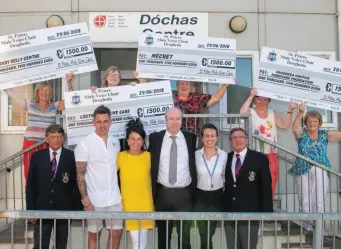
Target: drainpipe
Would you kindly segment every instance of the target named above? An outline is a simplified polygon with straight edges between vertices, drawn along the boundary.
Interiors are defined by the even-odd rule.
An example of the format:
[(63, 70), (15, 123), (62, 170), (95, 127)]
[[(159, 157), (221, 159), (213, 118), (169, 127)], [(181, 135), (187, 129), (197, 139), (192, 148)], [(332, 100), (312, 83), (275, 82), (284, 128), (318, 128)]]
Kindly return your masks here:
[[(340, 18), (341, 10), (341, 0), (337, 0), (336, 3), (336, 8), (337, 28), (337, 32), (338, 44), (337, 48), (338, 52), (338, 58), (335, 58), (340, 61), (341, 61), (341, 16)], [(341, 124), (341, 117), (340, 113), (337, 114), (338, 124), (338, 129), (340, 132)], [(339, 153), (339, 167), (338, 171), (341, 172), (341, 153)], [(340, 185), (336, 187), (339, 189), (337, 189), (340, 194), (341, 194), (341, 187)], [(339, 143), (339, 146), (341, 146), (341, 143)]]

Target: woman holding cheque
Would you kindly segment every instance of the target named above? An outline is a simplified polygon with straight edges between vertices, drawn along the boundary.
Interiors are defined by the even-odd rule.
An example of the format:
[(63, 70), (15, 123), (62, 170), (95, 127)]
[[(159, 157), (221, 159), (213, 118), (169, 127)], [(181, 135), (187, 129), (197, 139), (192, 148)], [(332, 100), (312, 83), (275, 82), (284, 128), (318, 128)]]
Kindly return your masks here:
[[(296, 108), (297, 104), (293, 102), (289, 102), (289, 105), (287, 111), (286, 118), (282, 119), (280, 115), (268, 107), (271, 99), (265, 97), (257, 96), (257, 88), (252, 89), (249, 97), (244, 103), (240, 109), (240, 114), (251, 114), (252, 118), (252, 129), (254, 134), (262, 137), (275, 143), (277, 142), (277, 127), (285, 130), (289, 129), (292, 121), (292, 117), (293, 111)], [(272, 192), (273, 196), (274, 196), (278, 179), (278, 162), (277, 153), (274, 147), (270, 145), (258, 140), (254, 140), (253, 142), (255, 150), (266, 154), (269, 160), (270, 164), (270, 169), (272, 180)], [(251, 103), (253, 103), (255, 107), (250, 108)]]
[[(121, 82), (121, 73), (118, 67), (114, 66), (110, 66), (106, 71), (104, 77), (103, 86), (106, 87), (111, 87), (120, 86)], [(134, 71), (134, 75), (135, 79), (137, 77), (137, 73), (135, 72)], [(97, 88), (95, 87), (90, 87), (92, 88), (90, 89), (94, 91)], [(135, 82), (131, 82), (130, 85), (134, 85), (136, 84)], [(141, 82), (141, 80), (138, 81)]]
[[(299, 112), (295, 120), (292, 125), (292, 130), (298, 142), (298, 152), (302, 155), (326, 167), (331, 168), (331, 165), (327, 153), (327, 148), (328, 142), (341, 141), (341, 132), (324, 130), (320, 129), (322, 125), (322, 117), (320, 113), (316, 111), (308, 111), (304, 117), (306, 107), (303, 103), (299, 105)], [(314, 166), (304, 159), (296, 158), (293, 166), (289, 171), (295, 178), (299, 200), (300, 212), (314, 212), (324, 213), (324, 202), (329, 184), (329, 180), (327, 172), (320, 168)], [(301, 121), (304, 115), (303, 123), (305, 127), (301, 128)]]
[[(152, 195), (151, 178), (151, 162), (150, 153), (144, 150), (144, 144), (146, 133), (141, 122), (138, 118), (137, 120), (130, 120), (126, 126), (126, 137), (129, 147), (127, 151), (120, 152), (117, 157), (117, 170), (119, 171), (121, 184), (121, 191), (123, 206), (123, 210), (126, 212), (153, 212), (154, 208)], [(147, 241), (148, 229), (153, 229), (153, 220), (126, 220), (126, 228), (130, 233), (133, 249), (147, 249)]]
[[(103, 86), (106, 87), (113, 87), (120, 86), (121, 80), (121, 73), (118, 67), (114, 66), (110, 66), (106, 71), (104, 77)], [(119, 139), (120, 143), (121, 151), (123, 151), (127, 148), (127, 144), (125, 140), (123, 139)], [(91, 90), (94, 91), (98, 88), (95, 87), (91, 87)], [(137, 77), (137, 73), (135, 72), (134, 71), (134, 75), (135, 79)], [(134, 85), (136, 84), (135, 82), (131, 82), (130, 85)]]
[[(204, 108), (212, 106), (219, 102), (224, 95), (226, 91), (229, 86), (228, 84), (224, 84), (220, 86), (216, 93), (212, 94), (214, 95), (194, 92), (192, 90), (193, 86), (193, 82), (182, 80), (176, 81), (177, 91), (172, 91), (174, 106), (181, 110), (183, 114), (201, 114)], [(198, 122), (198, 118), (187, 118), (182, 120), (182, 124), (181, 129), (195, 134), (200, 137), (200, 123)], [(139, 78), (140, 83), (145, 83), (145, 79)], [(138, 73), (135, 73), (135, 76), (138, 77)]]
[[(50, 85), (46, 82), (42, 82), (35, 85), (34, 94), (34, 100), (27, 99), (17, 94), (13, 88), (4, 90), (11, 99), (25, 109), (28, 115), (28, 122), (26, 130), (24, 136), (23, 146), (23, 150), (41, 141), (45, 138), (45, 132), (46, 128), (52, 124), (56, 124), (56, 119), (57, 113), (65, 109), (64, 100), (52, 102), (52, 90)], [(35, 151), (47, 148), (47, 144), (45, 142), (37, 148), (24, 153), (24, 173), (25, 179), (27, 179), (28, 173), (29, 162), (32, 154)], [(66, 74), (67, 81), (68, 85), (68, 90), (73, 91), (71, 82), (74, 76), (73, 74)]]

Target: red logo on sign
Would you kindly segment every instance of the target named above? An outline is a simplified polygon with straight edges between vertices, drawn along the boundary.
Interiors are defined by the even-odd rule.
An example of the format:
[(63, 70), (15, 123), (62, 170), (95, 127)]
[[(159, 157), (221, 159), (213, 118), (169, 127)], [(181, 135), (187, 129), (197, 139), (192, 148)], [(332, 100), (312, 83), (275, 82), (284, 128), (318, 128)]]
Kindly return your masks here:
[(94, 25), (99, 28), (101, 28), (105, 26), (106, 22), (106, 16), (96, 16), (93, 21)]

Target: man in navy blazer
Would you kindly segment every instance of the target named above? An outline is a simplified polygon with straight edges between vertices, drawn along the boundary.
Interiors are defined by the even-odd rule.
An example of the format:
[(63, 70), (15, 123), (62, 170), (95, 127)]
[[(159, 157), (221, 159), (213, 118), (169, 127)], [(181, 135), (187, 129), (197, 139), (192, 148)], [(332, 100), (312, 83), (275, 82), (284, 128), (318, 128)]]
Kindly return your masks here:
[[(230, 140), (233, 151), (228, 154), (225, 177), (224, 208), (224, 212), (273, 212), (271, 177), (269, 166), (269, 162), (267, 156), (262, 153), (247, 149), (248, 139), (247, 133), (241, 128), (233, 128), (230, 133)], [(258, 240), (259, 221), (251, 221), (249, 226), (249, 221), (238, 221), (237, 229), (237, 233), (235, 233), (236, 222), (225, 221), (225, 230), (228, 249), (256, 249)]]
[[(35, 152), (32, 156), (30, 162), (26, 190), (26, 202), (27, 210), (80, 210), (82, 206), (76, 178), (76, 169), (74, 153), (73, 151), (63, 148), (64, 136), (64, 129), (59, 125), (53, 124), (46, 129), (45, 139), (50, 148)], [(54, 227), (54, 220), (43, 220), (41, 225), (42, 229), (42, 234), (40, 237), (40, 227), (39, 220), (35, 219), (29, 219), (30, 222), (34, 224), (34, 249), (48, 249), (49, 245), (52, 228), (55, 230), (56, 234), (54, 249), (66, 249), (68, 236), (68, 220), (57, 220), (55, 229)]]

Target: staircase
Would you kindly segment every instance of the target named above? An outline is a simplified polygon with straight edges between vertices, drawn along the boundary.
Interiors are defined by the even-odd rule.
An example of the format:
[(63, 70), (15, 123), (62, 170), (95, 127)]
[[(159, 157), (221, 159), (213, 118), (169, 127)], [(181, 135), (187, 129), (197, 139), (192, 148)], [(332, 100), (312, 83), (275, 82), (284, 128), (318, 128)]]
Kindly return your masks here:
[[(296, 158), (299, 157), (326, 171), (330, 174), (330, 188), (325, 203), (325, 208), (326, 212), (341, 213), (339, 191), (335, 191), (340, 185), (341, 174), (316, 163), (304, 157), (277, 144), (274, 144), (257, 136), (249, 137), (249, 142), (253, 139), (260, 140), (277, 148), (279, 157), (280, 178), (274, 200), (274, 209), (276, 213), (299, 213), (299, 209), (297, 193), (293, 179), (287, 172)], [(278, 221), (277, 226), (264, 222), (260, 234), (258, 246), (259, 249), (312, 248), (312, 244), (313, 233), (310, 231), (313, 226), (296, 222)], [(16, 154), (0, 162), (0, 174), (1, 190), (0, 209), (5, 210), (25, 210), (25, 198), (22, 163), (22, 159), (23, 153), (32, 149), (36, 149), (44, 141)], [(15, 220), (0, 216), (0, 249), (5, 248), (33, 248), (33, 230), (30, 224), (26, 224), (24, 220)], [(219, 147), (227, 151), (230, 151), (229, 145), (226, 141), (230, 129), (236, 127), (241, 127), (248, 130), (250, 119), (236, 115), (199, 115), (206, 122), (214, 123), (220, 130), (221, 143)], [(335, 222), (327, 221), (324, 222), (324, 248), (333, 249), (341, 249), (341, 244), (339, 239), (341, 234), (341, 218)], [(83, 227), (81, 221), (74, 221), (71, 226), (70, 241), (70, 248), (80, 248), (80, 244), (86, 245), (87, 239), (82, 233)], [(214, 248), (226, 248), (225, 236), (221, 227), (218, 227), (214, 236)], [(199, 248), (200, 242), (198, 232), (193, 226), (191, 233), (192, 248)], [(122, 239), (120, 248), (132, 248), (126, 232)], [(153, 245), (152, 241), (156, 239), (156, 232), (149, 231), (148, 245)], [(104, 231), (101, 242), (102, 248), (105, 248), (105, 240), (108, 232)], [(173, 245), (176, 244), (176, 236), (172, 236)], [(193, 115), (185, 115), (185, 118), (193, 118)], [(223, 122), (222, 119), (227, 119), (227, 122)]]
[[(271, 225), (263, 224), (263, 232), (260, 228), (259, 235), (259, 241), (257, 249), (297, 249), (312, 249), (312, 232), (307, 231), (298, 226), (293, 223), (290, 223), (290, 229), (288, 229), (288, 222), (278, 222), (276, 229), (273, 222)], [(8, 249), (12, 248), (11, 245), (16, 249), (33, 248), (33, 228), (31, 224), (27, 224), (28, 232), (26, 233), (26, 225), (25, 220), (20, 220), (15, 222), (13, 228), (14, 234), (13, 238), (11, 235), (11, 226), (0, 232), (0, 249)], [(73, 221), (70, 232), (69, 242), (70, 248), (86, 248), (87, 237), (82, 235), (82, 221)], [(213, 248), (226, 248), (225, 235), (221, 227), (218, 227), (213, 238)], [(192, 249), (200, 249), (200, 240), (198, 232), (193, 226), (191, 233)], [(127, 248), (132, 249), (129, 237), (128, 238), (126, 233), (122, 236), (120, 248), (121, 249)], [(153, 237), (156, 238), (157, 234), (150, 231), (148, 235), (148, 244), (150, 249), (153, 248)], [(108, 235), (107, 231), (103, 229), (101, 240), (101, 248), (105, 248), (106, 242)], [(332, 242), (325, 237), (324, 245), (323, 249), (336, 249), (341, 247), (333, 247)], [(174, 231), (171, 244), (176, 245), (177, 239), (176, 232)], [(52, 247), (53, 243), (53, 239), (52, 237), (50, 244)], [(175, 249), (175, 245), (171, 249)]]

